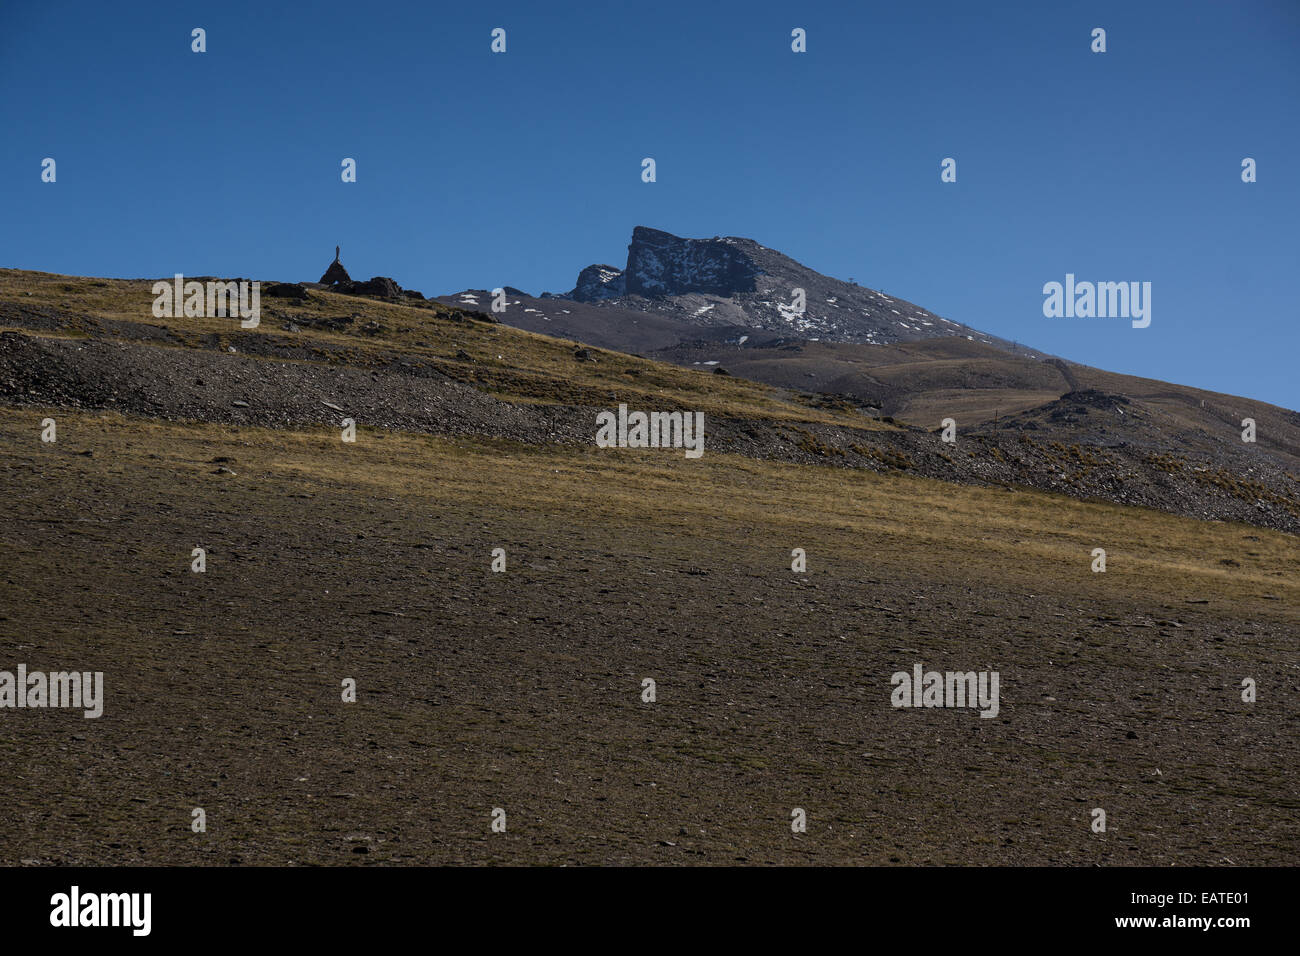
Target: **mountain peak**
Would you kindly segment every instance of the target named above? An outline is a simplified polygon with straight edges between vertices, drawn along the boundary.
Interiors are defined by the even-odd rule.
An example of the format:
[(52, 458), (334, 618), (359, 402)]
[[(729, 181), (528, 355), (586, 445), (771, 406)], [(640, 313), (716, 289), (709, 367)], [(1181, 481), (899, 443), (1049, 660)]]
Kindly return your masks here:
[(591, 265), (582, 270), (575, 287), (568, 297), (581, 302), (596, 302), (631, 295), (657, 300), (676, 295), (701, 294), (728, 296), (755, 291), (755, 279), (763, 271), (740, 246), (760, 247), (751, 241), (731, 238), (695, 239), (683, 238), (661, 230), (638, 225), (633, 230), (625, 268), (621, 270), (609, 265)]
[(936, 315), (911, 303), (847, 281), (827, 277), (754, 240), (740, 237), (685, 238), (640, 224), (633, 229), (625, 267), (621, 270), (609, 265), (592, 265), (582, 270), (574, 289), (562, 297), (582, 303), (666, 314), (698, 326), (738, 326), (827, 341), (884, 344), (954, 335), (1004, 348), (1011, 344)]
[(724, 239), (688, 239), (644, 226), (636, 226), (633, 231), (624, 277), (628, 294), (654, 298), (697, 293), (729, 297), (737, 294), (754, 292), (756, 278), (763, 271), (748, 255)]
[(591, 302), (623, 296), (626, 292), (623, 272), (613, 266), (602, 264), (594, 264), (583, 269), (579, 275), (575, 288), (567, 297), (580, 302)]

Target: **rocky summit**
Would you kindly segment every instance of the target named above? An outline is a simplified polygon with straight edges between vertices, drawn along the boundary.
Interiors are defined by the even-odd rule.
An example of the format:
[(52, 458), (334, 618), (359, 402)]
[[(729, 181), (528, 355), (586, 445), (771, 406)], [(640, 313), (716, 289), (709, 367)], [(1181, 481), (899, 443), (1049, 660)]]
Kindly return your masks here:
[(542, 298), (560, 298), (591, 305), (622, 308), (680, 318), (697, 327), (742, 327), (831, 342), (882, 344), (955, 336), (1012, 350), (1013, 344), (935, 314), (912, 303), (860, 285), (822, 275), (787, 256), (745, 237), (684, 238), (645, 226), (635, 226), (623, 270), (601, 263), (583, 268), (573, 289), (562, 295), (544, 294)]

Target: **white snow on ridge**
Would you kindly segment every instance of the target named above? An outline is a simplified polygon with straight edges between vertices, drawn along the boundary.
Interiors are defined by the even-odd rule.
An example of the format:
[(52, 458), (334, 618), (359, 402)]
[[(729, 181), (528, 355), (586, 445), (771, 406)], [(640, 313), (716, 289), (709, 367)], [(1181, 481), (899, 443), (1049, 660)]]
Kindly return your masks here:
[(815, 326), (810, 318), (806, 316), (806, 312), (801, 312), (792, 305), (784, 303), (779, 303), (777, 308), (781, 315), (787, 322), (793, 324), (798, 330), (806, 330)]

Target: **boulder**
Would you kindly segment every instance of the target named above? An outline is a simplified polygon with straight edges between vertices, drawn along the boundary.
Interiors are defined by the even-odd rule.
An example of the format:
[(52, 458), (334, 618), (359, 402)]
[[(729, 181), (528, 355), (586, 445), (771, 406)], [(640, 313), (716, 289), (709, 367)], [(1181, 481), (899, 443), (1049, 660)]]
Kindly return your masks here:
[(389, 298), (398, 298), (402, 293), (402, 288), (390, 277), (376, 276), (365, 282), (349, 282), (348, 287), (338, 290), (354, 295), (365, 295)]
[(270, 297), (277, 297), (302, 299), (306, 298), (307, 294), (306, 290), (301, 283), (270, 283), (263, 292)]

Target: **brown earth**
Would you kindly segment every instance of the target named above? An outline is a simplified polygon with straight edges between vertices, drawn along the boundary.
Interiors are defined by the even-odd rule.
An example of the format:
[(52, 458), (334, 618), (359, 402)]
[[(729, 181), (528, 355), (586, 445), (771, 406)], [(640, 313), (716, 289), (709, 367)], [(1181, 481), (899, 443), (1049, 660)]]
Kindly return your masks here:
[[(707, 456), (696, 463), (644, 453), (531, 447), (364, 429), (350, 446), (332, 432), (166, 424), (107, 414), (30, 409), (0, 412), (4, 448), (0, 601), (4, 668), (103, 670), (106, 714), (94, 721), (66, 711), (0, 711), (0, 863), (700, 863), (1281, 864), (1295, 859), (1300, 675), (1295, 642), (1300, 558), (1289, 535), (1047, 495), (955, 486), (920, 478)], [(919, 661), (937, 669), (999, 671), (1001, 713), (890, 707), (890, 675)], [(59, 419), (58, 443), (38, 441), (44, 414)], [(1107, 573), (1088, 570), (1095, 546), (1108, 548)], [(792, 808), (808, 811), (808, 833), (790, 833)], [(1259, 702), (1240, 701), (1242, 678), (1258, 680)], [(807, 549), (808, 573), (789, 570), (793, 547)], [(1108, 811), (1107, 833), (1089, 831), (1094, 806)], [(189, 831), (192, 808), (207, 811), (208, 833)], [(190, 571), (191, 548), (207, 549), (207, 572)], [(507, 833), (490, 832), (492, 808), (507, 810)], [(341, 680), (357, 680), (358, 703), (341, 702)], [(495, 547), (508, 553), (505, 573), (488, 570)], [(657, 681), (657, 702), (641, 702), (643, 678)]]
[[(312, 292), (301, 305), (264, 305), (262, 330), (243, 333), (227, 319), (154, 320), (148, 313), (148, 285), (8, 272), (0, 305), (0, 670), (103, 671), (106, 711), (96, 720), (68, 710), (0, 709), (0, 864), (739, 863), (1289, 864), (1298, 852), (1300, 548), (1258, 514), (1293, 515), (1285, 468), (1274, 480), (1226, 470), (1215, 485), (1186, 457), (1050, 443), (1010, 429), (940, 447), (934, 434), (874, 420), (838, 403), (593, 349), (581, 362), (570, 344), (520, 332), (432, 303), (414, 306)], [(705, 410), (710, 426), (706, 456), (594, 448), (591, 411), (611, 403)], [(891, 707), (892, 673), (924, 668), (1000, 673), (1000, 712)], [(1255, 525), (1089, 500), (1086, 479), (1172, 510), (1241, 505)], [(1115, 401), (1084, 391), (1041, 416), (1084, 437)], [(358, 419), (356, 443), (339, 440), (343, 415)], [(1069, 492), (1010, 486), (1021, 474)], [(807, 811), (808, 832), (791, 833), (792, 809)], [(193, 808), (206, 810), (207, 833), (190, 831)], [(791, 571), (792, 549), (807, 551), (807, 573)], [(1091, 832), (1092, 809), (1107, 811), (1107, 832)], [(1258, 682), (1258, 701), (1242, 702), (1242, 679)], [(192, 548), (206, 549), (206, 572), (191, 571)], [(507, 811), (507, 832), (490, 831), (495, 807)], [(506, 549), (506, 571), (491, 572), (492, 549)], [(1106, 573), (1090, 570), (1096, 547), (1107, 550)], [(357, 680), (358, 702), (342, 701), (344, 679)], [(57, 422), (57, 442), (40, 440), (46, 417)], [(642, 701), (643, 679), (657, 681), (657, 700)]]

